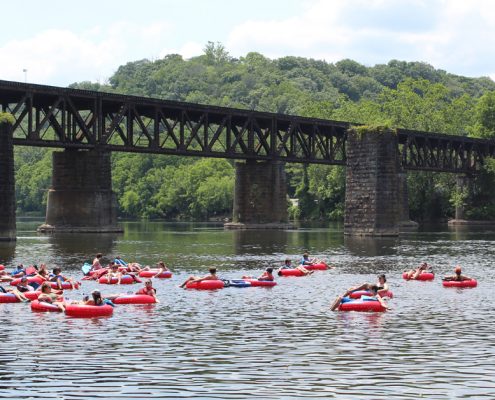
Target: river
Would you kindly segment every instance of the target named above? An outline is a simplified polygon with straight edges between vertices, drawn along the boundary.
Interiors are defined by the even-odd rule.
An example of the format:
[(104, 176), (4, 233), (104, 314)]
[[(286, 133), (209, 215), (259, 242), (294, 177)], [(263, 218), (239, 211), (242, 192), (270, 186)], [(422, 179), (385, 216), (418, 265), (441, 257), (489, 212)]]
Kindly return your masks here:
[[(478, 230), (438, 228), (403, 234), (399, 239), (364, 239), (344, 237), (340, 226), (311, 227), (287, 231), (224, 231), (220, 225), (195, 223), (124, 222), (125, 233), (108, 235), (41, 235), (34, 232), (39, 221), (19, 220), (17, 244), (0, 244), (0, 262), (9, 266), (46, 262), (49, 266), (60, 265), (66, 275), (81, 278), (81, 264), (101, 251), (107, 259), (119, 254), (125, 260), (151, 264), (163, 259), (174, 273), (173, 278), (156, 282), (160, 304), (143, 306), (116, 306), (113, 317), (96, 319), (73, 319), (57, 313), (32, 313), (28, 304), (0, 304), (0, 398), (61, 399), (119, 399), (206, 398), (229, 399), (260, 398), (266, 399), (321, 398), (363, 399), (436, 399), (495, 398), (495, 309), (491, 303), (495, 281), (495, 228)], [(178, 284), (191, 274), (205, 274), (209, 266), (217, 266), (221, 278), (238, 278), (244, 274), (260, 274), (267, 266), (280, 264), (287, 255), (295, 262), (305, 250), (336, 266), (335, 270), (319, 271), (304, 278), (279, 278), (275, 288), (227, 288), (216, 291), (196, 291), (179, 289)], [(367, 281), (374, 281), (378, 273), (385, 273), (395, 296), (389, 303), (392, 309), (385, 313), (329, 312), (329, 303), (348, 287)], [(465, 273), (478, 279), (478, 287), (473, 289), (444, 289), (438, 276), (451, 273), (456, 264), (462, 265)], [(434, 266), (437, 276), (433, 282), (407, 282), (402, 280), (401, 272), (424, 261)], [(64, 292), (66, 297), (79, 299), (99, 285), (84, 280), (81, 290)], [(139, 286), (100, 286), (104, 293), (134, 290)]]

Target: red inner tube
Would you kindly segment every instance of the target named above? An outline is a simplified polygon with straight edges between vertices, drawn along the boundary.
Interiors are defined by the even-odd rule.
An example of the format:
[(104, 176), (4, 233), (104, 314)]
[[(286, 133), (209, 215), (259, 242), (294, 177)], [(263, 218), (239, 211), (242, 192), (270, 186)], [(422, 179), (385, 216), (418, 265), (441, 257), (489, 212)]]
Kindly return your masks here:
[(186, 284), (186, 288), (189, 289), (206, 290), (210, 290), (221, 289), (225, 287), (224, 282), (220, 280), (203, 280), (205, 281), (193, 282), (189, 282)]
[(0, 293), (0, 303), (17, 303), (21, 301), (12, 293)]
[(106, 316), (109, 316), (113, 314), (113, 307), (107, 304), (99, 306), (91, 305), (86, 305), (72, 304), (66, 306), (65, 314), (72, 317), (87, 318)]
[[(45, 281), (40, 277), (36, 276), (31, 276), (33, 277), (27, 277), (27, 282), (29, 283), (34, 282), (40, 285)], [(21, 282), (21, 278), (19, 278), (12, 280), (9, 285), (16, 286)]]
[(50, 303), (45, 302), (41, 302), (37, 300), (35, 300), (31, 302), (31, 309), (32, 311), (41, 312), (61, 312), (61, 309), (55, 305)]
[(134, 294), (132, 295), (121, 295), (111, 301), (115, 304), (149, 304), (156, 303), (156, 299), (152, 296), (140, 294)]
[(315, 263), (317, 264), (307, 265), (303, 265), (304, 268), (308, 270), (326, 270), (328, 269), (328, 265), (325, 263)]
[(266, 281), (255, 279), (242, 279), (245, 281), (251, 283), (251, 286), (254, 287), (272, 287), (277, 285), (278, 284), (274, 281)]
[(408, 278), (408, 276), (407, 272), (404, 272), (403, 275), (403, 279), (408, 280), (413, 280), (428, 281), (433, 280), (435, 275), (433, 273), (429, 272), (421, 272), (417, 278), (416, 279), (412, 279)]
[(294, 268), (295, 269), (281, 269), (278, 271), (278, 275), (281, 276), (294, 276), (299, 277), (304, 276), (304, 274), (303, 272), (299, 270)]
[[(103, 276), (98, 280), (100, 284), (117, 284), (118, 280), (116, 277), (112, 277), (110, 281), (111, 282), (108, 282), (108, 278), (107, 276)], [(128, 275), (123, 275), (121, 278), (121, 284), (130, 284), (137, 283), (133, 278), (132, 276)]]
[(164, 279), (173, 277), (172, 276), (172, 273), (169, 271), (164, 271), (157, 276), (155, 275), (157, 274), (159, 270), (157, 269), (153, 270), (142, 271), (139, 273), (139, 277), (148, 278), (154, 278), (152, 277), (160, 278), (164, 278)]
[[(61, 284), (61, 288), (64, 289), (77, 289), (79, 288), (79, 284), (78, 282), (74, 282), (74, 286), (69, 282), (62, 282)], [(51, 288), (54, 289), (59, 289), (57, 282), (50, 282)]]
[(355, 300), (340, 304), (338, 311), (348, 311), (371, 312), (382, 312), (386, 311), (386, 308), (382, 306), (380, 302), (376, 300)]
[(470, 280), (458, 281), (443, 281), (442, 284), (444, 287), (448, 287), (467, 288), (473, 288), (477, 286), (477, 282), (474, 278)]

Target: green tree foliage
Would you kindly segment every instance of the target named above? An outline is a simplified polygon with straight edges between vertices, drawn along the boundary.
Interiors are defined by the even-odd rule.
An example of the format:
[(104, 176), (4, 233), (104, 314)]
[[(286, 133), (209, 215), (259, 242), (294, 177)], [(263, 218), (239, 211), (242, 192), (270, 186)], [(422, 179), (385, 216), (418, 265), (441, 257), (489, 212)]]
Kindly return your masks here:
[[(393, 60), (388, 63), (368, 67), (347, 58), (334, 64), (323, 61), (291, 56), (272, 59), (253, 51), (240, 58), (233, 58), (221, 43), (207, 42), (202, 55), (187, 60), (177, 54), (171, 54), (157, 60), (140, 60), (121, 65), (106, 84), (86, 82), (74, 83), (71, 87), (89, 90), (97, 90), (183, 101), (370, 124), (384, 125), (435, 132), (492, 138), (495, 126), (495, 84), (490, 78), (469, 78), (450, 74), (425, 63)], [(234, 176), (232, 164), (224, 160), (199, 160), (194, 158), (132, 154), (112, 154), (113, 187), (117, 194), (120, 215), (128, 217), (197, 218), (231, 213)], [(340, 167), (311, 165), (307, 167), (287, 164), (289, 195), (299, 199), (299, 209), (293, 212), (306, 219), (313, 218), (338, 219), (342, 218), (345, 187), (345, 170)], [(451, 174), (409, 173), (411, 213), (416, 219), (423, 220), (448, 217), (453, 211), (451, 199), (454, 195), (455, 181)], [(47, 150), (16, 150), (16, 166), (18, 205), (21, 211), (43, 211), (51, 168)], [(475, 183), (476, 193), (486, 193), (486, 188)], [(33, 166), (42, 173), (30, 176)]]
[(52, 162), (51, 151), (42, 148), (28, 147), (15, 147), (14, 152), (14, 160), (16, 187), (16, 197), (17, 207), (20, 212), (27, 213), (43, 214), (46, 208), (47, 192), (51, 184)]

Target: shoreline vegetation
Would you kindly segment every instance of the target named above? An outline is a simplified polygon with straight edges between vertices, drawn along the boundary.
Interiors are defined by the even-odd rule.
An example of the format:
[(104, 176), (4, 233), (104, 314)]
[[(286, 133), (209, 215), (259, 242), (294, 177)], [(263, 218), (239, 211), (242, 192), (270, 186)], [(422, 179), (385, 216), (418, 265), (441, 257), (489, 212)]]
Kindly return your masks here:
[[(486, 138), (495, 138), (495, 83), (489, 77), (471, 78), (455, 75), (421, 62), (393, 61), (368, 67), (348, 59), (333, 63), (293, 56), (270, 59), (259, 53), (251, 52), (240, 58), (232, 58), (222, 44), (207, 42), (203, 55), (189, 59), (172, 53), (158, 60), (138, 60), (121, 65), (106, 84), (83, 82), (71, 84), (73, 88), (96, 90), (205, 104), (290, 114), (364, 124)], [(202, 220), (229, 218), (232, 214), (235, 170), (232, 160), (155, 155), (112, 153), (112, 184), (117, 196), (119, 218), (145, 218), (172, 221)], [(453, 219), (455, 206), (463, 205), (467, 220), (495, 220), (495, 161), (490, 159), (482, 173), (471, 179), (468, 191), (456, 189), (456, 174), (408, 171), (409, 204), (411, 219), (421, 223)], [(289, 215), (291, 220), (312, 221), (339, 221), (343, 219), (345, 192), (345, 169), (337, 166), (286, 164)], [(51, 149), (15, 146), (16, 196), (18, 214), (43, 215), (46, 207), (46, 195), (51, 182)]]

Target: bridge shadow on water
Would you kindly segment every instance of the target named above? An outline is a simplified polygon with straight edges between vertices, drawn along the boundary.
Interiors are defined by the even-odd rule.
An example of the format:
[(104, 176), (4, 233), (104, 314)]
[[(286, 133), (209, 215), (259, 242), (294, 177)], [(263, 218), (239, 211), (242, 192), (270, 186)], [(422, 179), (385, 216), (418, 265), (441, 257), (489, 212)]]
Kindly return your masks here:
[(15, 256), (16, 242), (1, 242), (0, 240), (0, 263), (10, 264), (14, 258)]
[(389, 255), (395, 255), (397, 252), (397, 246), (399, 242), (399, 239), (395, 237), (373, 237), (351, 236), (344, 236), (344, 244), (349, 253), (355, 256), (366, 256), (371, 257)]

